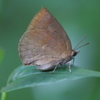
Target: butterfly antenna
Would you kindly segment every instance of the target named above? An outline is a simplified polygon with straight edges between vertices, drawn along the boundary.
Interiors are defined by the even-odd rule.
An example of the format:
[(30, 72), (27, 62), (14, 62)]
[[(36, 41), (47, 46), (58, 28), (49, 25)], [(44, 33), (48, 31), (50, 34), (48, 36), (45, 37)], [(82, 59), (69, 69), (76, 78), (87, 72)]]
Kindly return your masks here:
[(76, 50), (80, 48), (89, 44), (91, 43), (89, 42), (85, 44), (79, 47), (78, 47), (75, 49), (73, 50)]
[[(85, 35), (75, 47), (73, 50), (75, 50), (87, 45), (91, 43), (89, 42), (81, 46), (78, 45), (87, 37)], [(78, 46), (79, 46), (79, 47), (78, 48)]]

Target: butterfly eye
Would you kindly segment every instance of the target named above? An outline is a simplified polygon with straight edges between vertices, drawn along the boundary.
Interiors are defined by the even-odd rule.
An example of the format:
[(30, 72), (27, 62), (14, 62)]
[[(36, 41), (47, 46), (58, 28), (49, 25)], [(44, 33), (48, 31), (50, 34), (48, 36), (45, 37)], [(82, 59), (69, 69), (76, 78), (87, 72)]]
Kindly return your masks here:
[(78, 51), (73, 50), (73, 52), (72, 56), (74, 57), (81, 51), (76, 52)]

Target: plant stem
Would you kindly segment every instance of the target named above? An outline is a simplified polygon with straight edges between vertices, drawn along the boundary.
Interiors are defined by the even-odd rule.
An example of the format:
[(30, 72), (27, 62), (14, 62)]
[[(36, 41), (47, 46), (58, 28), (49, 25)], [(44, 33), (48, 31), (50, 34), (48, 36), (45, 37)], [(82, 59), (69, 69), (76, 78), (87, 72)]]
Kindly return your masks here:
[(1, 100), (7, 100), (7, 95), (8, 93), (7, 92), (3, 92), (2, 95)]

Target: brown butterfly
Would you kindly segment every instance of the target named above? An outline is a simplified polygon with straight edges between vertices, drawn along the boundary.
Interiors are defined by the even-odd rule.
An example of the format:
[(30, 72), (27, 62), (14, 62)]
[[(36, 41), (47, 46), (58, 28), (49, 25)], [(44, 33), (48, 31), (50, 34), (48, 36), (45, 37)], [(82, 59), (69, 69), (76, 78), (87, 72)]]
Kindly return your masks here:
[[(45, 8), (42, 8), (42, 9), (33, 19), (28, 27), (28, 28), (20, 40), (18, 50), (19, 48), (19, 54), (24, 65), (36, 65), (38, 66), (37, 69), (44, 70), (49, 70), (53, 69), (53, 72), (56, 69), (59, 64), (65, 64), (72, 60), (77, 54), (78, 52), (74, 50), (72, 50), (72, 48), (70, 40), (67, 34), (63, 28), (50, 12)], [(71, 67), (69, 64), (69, 68)], [(71, 73), (71, 70), (70, 71)]]

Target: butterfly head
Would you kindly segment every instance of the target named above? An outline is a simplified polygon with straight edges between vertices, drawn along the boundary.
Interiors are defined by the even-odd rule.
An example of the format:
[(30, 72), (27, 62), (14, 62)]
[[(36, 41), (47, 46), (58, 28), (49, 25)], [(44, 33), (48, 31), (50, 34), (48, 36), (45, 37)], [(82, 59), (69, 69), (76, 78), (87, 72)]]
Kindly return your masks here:
[(81, 51), (78, 51), (72, 50), (72, 52), (71, 56), (74, 57)]

